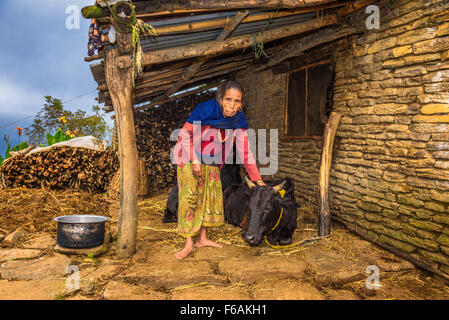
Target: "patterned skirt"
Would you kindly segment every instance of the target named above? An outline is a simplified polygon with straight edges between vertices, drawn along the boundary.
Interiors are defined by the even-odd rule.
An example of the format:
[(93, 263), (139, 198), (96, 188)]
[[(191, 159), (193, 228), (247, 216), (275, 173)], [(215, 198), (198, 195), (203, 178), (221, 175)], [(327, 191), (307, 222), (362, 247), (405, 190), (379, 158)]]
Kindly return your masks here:
[(184, 164), (183, 168), (177, 167), (177, 179), (179, 191), (178, 196), (178, 229), (179, 235), (186, 237), (191, 237), (197, 235), (202, 226), (207, 227), (216, 227), (224, 224), (224, 219), (223, 198), (219, 167), (201, 164), (201, 177), (195, 176), (192, 171), (192, 164)]

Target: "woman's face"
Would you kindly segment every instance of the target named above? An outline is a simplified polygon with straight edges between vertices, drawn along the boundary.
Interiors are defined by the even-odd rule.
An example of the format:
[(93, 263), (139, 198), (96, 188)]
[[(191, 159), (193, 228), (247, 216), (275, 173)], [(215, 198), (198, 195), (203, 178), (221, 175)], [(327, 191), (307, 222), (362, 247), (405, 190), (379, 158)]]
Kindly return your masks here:
[(232, 88), (226, 91), (221, 102), (223, 110), (223, 115), (226, 117), (232, 117), (238, 112), (242, 105), (242, 94), (238, 89)]

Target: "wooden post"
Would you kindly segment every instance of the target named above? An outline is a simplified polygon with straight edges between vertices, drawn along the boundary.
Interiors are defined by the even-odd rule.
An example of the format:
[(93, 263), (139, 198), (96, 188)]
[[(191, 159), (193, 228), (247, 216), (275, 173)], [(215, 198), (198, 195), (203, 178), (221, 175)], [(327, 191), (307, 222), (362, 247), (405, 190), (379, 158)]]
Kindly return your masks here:
[(135, 253), (138, 220), (137, 201), (138, 173), (138, 158), (133, 110), (133, 62), (129, 54), (132, 50), (132, 35), (124, 29), (116, 26), (117, 38), (117, 48), (106, 50), (105, 55), (105, 72), (107, 84), (111, 98), (116, 117), (119, 148), (120, 168), (120, 210), (117, 245), (117, 258), (127, 258), (131, 256)]
[(329, 236), (330, 234), (331, 219), (330, 215), (328, 191), (329, 189), (329, 180), (332, 157), (332, 152), (335, 134), (341, 117), (341, 115), (335, 112), (332, 112), (326, 125), (325, 129), (321, 160), (319, 183), (320, 190), (319, 191), (319, 217), (318, 236)]

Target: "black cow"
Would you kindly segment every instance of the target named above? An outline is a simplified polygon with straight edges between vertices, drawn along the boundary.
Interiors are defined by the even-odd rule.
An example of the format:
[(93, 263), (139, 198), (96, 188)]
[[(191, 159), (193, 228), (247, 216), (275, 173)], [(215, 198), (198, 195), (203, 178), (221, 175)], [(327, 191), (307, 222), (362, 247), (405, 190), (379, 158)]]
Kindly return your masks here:
[[(294, 190), (294, 182), (289, 178), (285, 178), (272, 182), (266, 182), (267, 186), (257, 186), (246, 178), (246, 182), (239, 185), (230, 185), (224, 192), (225, 216), (225, 220), (229, 223), (242, 228), (242, 235), (247, 243), (253, 246), (259, 245), (266, 234), (269, 243), (275, 245), (287, 245), (291, 243), (293, 233), (297, 226), (297, 208), (301, 206), (295, 201)], [(279, 192), (283, 189), (286, 191), (283, 198)], [(281, 209), (283, 209), (281, 218), (280, 219)]]
[[(243, 183), (240, 174), (240, 165), (234, 164), (224, 164), (220, 171), (220, 174), (222, 186), (222, 190), (224, 190), (230, 185)], [(169, 196), (167, 200), (166, 207), (162, 221), (164, 223), (168, 223), (177, 222), (178, 210), (178, 185), (176, 184), (171, 190)]]

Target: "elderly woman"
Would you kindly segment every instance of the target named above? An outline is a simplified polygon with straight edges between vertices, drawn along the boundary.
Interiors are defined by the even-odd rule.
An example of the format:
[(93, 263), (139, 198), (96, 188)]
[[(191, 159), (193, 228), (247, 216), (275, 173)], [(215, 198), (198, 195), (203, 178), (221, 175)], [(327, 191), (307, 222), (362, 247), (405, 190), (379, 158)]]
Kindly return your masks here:
[[(194, 247), (210, 246), (219, 248), (223, 246), (207, 238), (206, 227), (216, 227), (224, 224), (224, 214), (222, 189), (220, 177), (220, 171), (235, 142), (238, 155), (242, 160), (250, 179), (259, 185), (265, 185), (261, 177), (250, 149), (247, 133), (248, 124), (242, 109), (242, 100), (243, 90), (238, 83), (231, 81), (225, 81), (217, 90), (216, 98), (200, 104), (194, 109), (181, 130), (180, 136), (174, 149), (175, 161), (177, 165), (177, 178), (179, 190), (178, 219), (178, 234), (187, 238), (184, 249), (175, 254), (176, 259), (185, 259), (194, 249), (193, 237), (199, 235)], [(201, 121), (198, 127), (196, 121)]]

